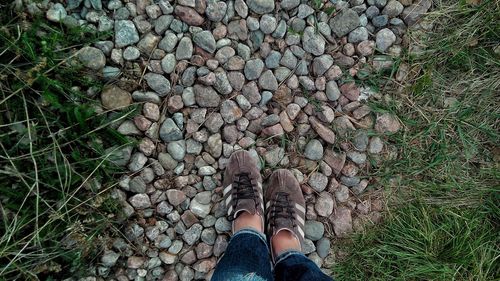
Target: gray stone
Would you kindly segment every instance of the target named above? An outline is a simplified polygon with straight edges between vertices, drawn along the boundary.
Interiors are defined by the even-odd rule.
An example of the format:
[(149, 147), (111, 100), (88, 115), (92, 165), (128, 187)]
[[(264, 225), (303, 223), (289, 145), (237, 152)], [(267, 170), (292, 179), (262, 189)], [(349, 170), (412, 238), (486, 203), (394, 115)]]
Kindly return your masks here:
[(386, 15), (391, 18), (396, 17), (402, 13), (404, 8), (404, 6), (398, 1), (394, 0), (390, 0), (382, 11), (382, 14)]
[(264, 14), (270, 13), (274, 10), (275, 6), (275, 2), (272, 0), (247, 0), (247, 4), (251, 11), (255, 13), (263, 15)]
[(335, 81), (328, 81), (326, 85), (326, 92), (327, 98), (331, 101), (337, 101), (341, 94), (337, 84)]
[(173, 141), (168, 143), (167, 145), (167, 149), (168, 153), (172, 156), (173, 159), (180, 161), (184, 159), (186, 151), (186, 145), (184, 140), (176, 140), (178, 141)]
[(290, 10), (296, 7), (300, 4), (300, 0), (284, 0), (280, 2), (280, 4), (281, 8), (285, 10)]
[(170, 81), (162, 75), (150, 72), (146, 74), (145, 73), (144, 77), (149, 87), (156, 92), (159, 96), (163, 96), (167, 95), (170, 91), (171, 90)]
[(223, 119), (220, 113), (216, 112), (208, 116), (204, 124), (204, 125), (210, 132), (214, 133), (218, 132), (224, 123)]
[(218, 62), (222, 64), (226, 63), (229, 59), (235, 55), (235, 51), (232, 47), (226, 46), (218, 50), (215, 56), (215, 60), (216, 58)]
[(350, 9), (347, 9), (340, 13), (330, 20), (329, 24), (332, 30), (338, 38), (346, 35), (360, 25), (359, 15), (354, 11)]
[(201, 143), (192, 139), (188, 139), (187, 141), (186, 139), (186, 152), (189, 154), (199, 155), (201, 152), (203, 147)]
[(321, 173), (317, 172), (313, 172), (309, 178), (308, 180), (308, 184), (316, 191), (318, 192), (322, 192), (326, 187), (328, 183), (328, 178), (324, 175)]
[(348, 187), (344, 185), (340, 185), (340, 187), (338, 187), (334, 194), (335, 194), (335, 198), (338, 199), (336, 200), (342, 203), (347, 202), (347, 201), (349, 197), (349, 189)]
[(263, 91), (261, 96), (261, 100), (259, 104), (260, 106), (264, 106), (272, 99), (273, 95), (271, 92), (267, 91)]
[(105, 86), (101, 94), (101, 102), (104, 108), (114, 110), (119, 110), (124, 108), (131, 104), (132, 100), (131, 94), (114, 85), (108, 85), (110, 86)]
[(266, 58), (265, 60), (265, 64), (267, 68), (272, 69), (276, 68), (280, 65), (279, 64), (281, 57), (281, 53), (277, 51), (272, 50)]
[(347, 157), (348, 158), (355, 163), (359, 165), (364, 164), (366, 161), (367, 157), (365, 153), (361, 153), (356, 151), (350, 151), (346, 153)]
[(309, 220), (305, 222), (305, 228), (304, 226), (305, 234), (305, 238), (309, 239), (313, 241), (317, 241), (321, 239), (323, 237), (324, 233), (324, 226), (321, 222)]
[(195, 244), (199, 239), (201, 235), (201, 233), (203, 229), (202, 225), (198, 224), (194, 224), (188, 229), (186, 231), (182, 236), (182, 239), (190, 246)]
[(129, 170), (133, 171), (134, 172), (138, 171), (143, 168), (146, 162), (147, 162), (147, 158), (144, 154), (140, 152), (137, 152), (132, 155), (130, 162), (128, 166)]
[(79, 60), (84, 66), (93, 70), (98, 70), (102, 69), (105, 65), (106, 61), (104, 54), (101, 50), (94, 47), (90, 47), (86, 46), (88, 47), (83, 47), (78, 53), (78, 58)]
[(167, 52), (172, 52), (177, 44), (178, 40), (178, 38), (173, 32), (169, 31), (166, 31), (164, 35), (162, 40), (160, 42), (159, 41), (158, 48), (163, 50)]
[(255, 31), (259, 29), (260, 25), (259, 20), (251, 16), (247, 18), (247, 26), (250, 31)]
[(277, 22), (276, 18), (266, 14), (267, 15), (263, 15), (260, 20), (260, 30), (265, 34), (271, 34), (275, 30), (277, 26)]
[(179, 60), (190, 59), (193, 53), (193, 45), (191, 39), (187, 37), (183, 37), (180, 41), (178, 46), (176, 49), (176, 59)]
[(163, 35), (165, 32), (169, 27), (174, 18), (173, 17), (172, 15), (163, 15), (156, 19), (156, 20), (154, 24), (156, 34)]
[(278, 86), (278, 82), (277, 82), (276, 78), (271, 70), (266, 70), (259, 78), (258, 82), (260, 87), (265, 90), (269, 90), (272, 91), (277, 90)]
[(137, 43), (140, 40), (139, 35), (137, 31), (133, 22), (129, 20), (119, 20), (115, 21), (115, 30), (114, 34), (115, 38), (115, 46), (116, 48), (120, 48)]
[(161, 61), (161, 66), (163, 71), (168, 74), (172, 73), (174, 71), (176, 64), (175, 54), (167, 54)]
[(304, 33), (302, 37), (302, 44), (305, 51), (317, 56), (321, 55), (324, 53), (325, 47), (325, 42), (323, 38), (318, 34), (316, 32), (314, 28), (315, 27), (308, 26), (304, 31)]
[(126, 48), (125, 49), (123, 52), (123, 58), (126, 60), (130, 61), (135, 60), (140, 57), (140, 50), (133, 46), (130, 46)]
[(325, 191), (324, 191), (319, 194), (319, 195), (316, 201), (315, 206), (316, 213), (320, 216), (324, 217), (328, 217), (332, 214), (334, 206), (334, 201), (330, 193)]
[(232, 227), (232, 223), (229, 221), (228, 221), (226, 217), (222, 217), (218, 218), (215, 224), (215, 228), (218, 233), (226, 233), (231, 232)]
[(323, 146), (319, 140), (315, 139), (311, 139), (307, 144), (305, 148), (304, 155), (307, 159), (314, 160), (314, 161), (321, 160), (323, 157)]
[(379, 15), (381, 16), (377, 16), (372, 19), (372, 24), (376, 27), (378, 28), (386, 26), (389, 20), (388, 16), (386, 15)]
[(284, 149), (280, 147), (276, 147), (276, 148), (269, 150), (264, 154), (264, 158), (267, 164), (273, 167), (279, 164), (280, 161), (285, 157), (285, 153)]
[(288, 49), (284, 52), (283, 56), (280, 61), (280, 64), (286, 67), (291, 70), (295, 68), (297, 65), (297, 59), (292, 52)]
[(369, 153), (373, 154), (377, 154), (383, 151), (383, 144), (382, 140), (378, 137), (372, 137), (369, 143), (368, 150)]
[(216, 158), (219, 158), (222, 153), (222, 145), (221, 134), (217, 133), (217, 134), (212, 135), (208, 138), (207, 143), (206, 151)]
[(415, 3), (409, 6), (404, 9), (401, 15), (401, 17), (408, 26), (410, 26), (414, 24), (428, 11), (432, 4), (432, 0), (421, 0), (413, 2)]
[(191, 86), (194, 84), (196, 77), (196, 67), (194, 66), (190, 66), (192, 67), (188, 67), (183, 73), (181, 80), (182, 85), (187, 86)]
[(225, 71), (217, 71), (219, 72), (215, 72), (215, 82), (213, 86), (217, 92), (218, 92), (223, 95), (228, 95), (232, 93), (233, 89), (227, 76)]
[(260, 77), (261, 74), (264, 67), (264, 62), (260, 59), (254, 59), (246, 62), (244, 70), (244, 72), (246, 79), (250, 80), (254, 80)]
[(387, 0), (374, 0), (374, 5), (378, 7), (378, 8), (382, 8), (387, 4)]
[[(75, 9), (79, 7), (83, 1), (84, 0), (68, 0), (66, 8), (70, 10)], [(108, 9), (113, 10), (113, 8), (109, 8), (109, 4), (108, 5)], [(121, 7), (121, 3), (120, 1), (116, 1), (116, 2), (120, 2), (119, 3)], [(110, 3), (113, 2), (115, 2), (114, 1), (110, 1)]]
[(309, 239), (305, 238), (304, 241), (302, 248), (302, 252), (307, 255), (308, 254), (312, 253), (316, 251), (316, 247), (314, 243), (314, 242)]
[(226, 13), (228, 6), (225, 2), (213, 0), (208, 0), (207, 3), (207, 7), (205, 11), (205, 15), (206, 14), (208, 19), (213, 22), (217, 22), (221, 21)]
[(257, 31), (252, 31), (250, 34), (250, 45), (253, 51), (257, 51), (260, 47), (264, 41), (264, 32), (263, 32), (259, 30), (255, 30)]
[(360, 178), (355, 176), (353, 177), (351, 177), (341, 176), (340, 181), (341, 179), (341, 183), (349, 187), (352, 187), (358, 185), (360, 182)]
[(128, 199), (130, 203), (134, 208), (139, 209), (145, 209), (151, 207), (151, 202), (147, 194), (137, 194)]
[(106, 250), (101, 258), (101, 260), (102, 264), (107, 267), (113, 267), (116, 263), (118, 259), (120, 256), (120, 254), (110, 250)]
[(174, 240), (168, 250), (169, 253), (173, 254), (177, 254), (181, 251), (183, 246), (183, 242), (180, 240)]
[(325, 54), (315, 58), (312, 65), (314, 74), (317, 76), (321, 76), (333, 65), (333, 61), (334, 61), (331, 55), (329, 55)]
[[(207, 228), (203, 230), (201, 234), (201, 240), (205, 243), (209, 245), (214, 245), (217, 235), (216, 231), (212, 228)], [(205, 227), (205, 224), (204, 225)]]
[(364, 27), (360, 26), (362, 27), (359, 27), (350, 32), (348, 36), (348, 42), (353, 43), (358, 43), (362, 41), (364, 41), (368, 39), (368, 30)]
[(367, 132), (363, 130), (359, 130), (357, 131), (356, 132), (353, 140), (353, 144), (356, 150), (361, 151), (366, 151), (367, 146), (369, 141)]
[(160, 252), (159, 254), (159, 258), (164, 264), (169, 265), (174, 264), (177, 260), (177, 255), (171, 253), (165, 252)]
[(214, 53), (216, 49), (216, 43), (213, 34), (209, 31), (205, 30), (195, 33), (193, 36), (193, 42), (198, 46), (204, 50), (210, 53)]
[(268, 127), (276, 124), (280, 122), (280, 117), (276, 114), (270, 114), (262, 119), (261, 124), (264, 127)]
[(167, 118), (163, 123), (160, 129), (159, 133), (162, 140), (166, 142), (175, 141), (183, 139), (183, 135), (182, 132), (175, 123), (173, 119), (169, 118)]
[(277, 38), (283, 38), (285, 34), (287, 31), (287, 25), (285, 21), (283, 20), (281, 20), (278, 24), (274, 32), (272, 33), (272, 37)]
[(200, 176), (205, 176), (214, 175), (216, 173), (216, 169), (211, 166), (204, 166), (199, 168), (198, 173)]
[(378, 8), (375, 6), (370, 6), (370, 8), (369, 6), (365, 12), (366, 16), (368, 19), (372, 19), (373, 17), (378, 16), (380, 12)]
[(331, 244), (329, 239), (327, 238), (321, 238), (321, 239), (317, 241), (316, 246), (317, 254), (318, 252), (319, 257), (324, 258), (326, 258), (328, 255), (330, 250), (330, 246)]
[(242, 117), (242, 111), (238, 106), (233, 100), (226, 100), (222, 102), (220, 112), (222, 117), (226, 123), (232, 123)]
[(99, 11), (102, 10), (102, 1), (100, 0), (89, 0), (92, 8)]
[(146, 191), (146, 184), (144, 180), (140, 177), (134, 177), (129, 183), (129, 191), (133, 192), (134, 193), (145, 193)]
[(199, 106), (204, 107), (215, 107), (219, 106), (220, 98), (216, 91), (211, 87), (206, 87), (198, 84), (193, 87), (196, 102)]
[(377, 49), (378, 49), (383, 52), (384, 52), (396, 41), (396, 37), (394, 33), (389, 29), (385, 28), (376, 33), (376, 43)]
[(248, 7), (244, 0), (235, 0), (234, 5), (235, 10), (238, 15), (243, 18), (246, 18), (248, 15)]
[(301, 19), (303, 19), (314, 13), (314, 9), (308, 5), (306, 4), (300, 4), (299, 8), (298, 9), (297, 17)]
[(46, 16), (49, 21), (56, 22), (60, 22), (66, 18), (67, 17), (67, 13), (63, 5), (59, 3), (55, 3), (46, 13)]
[(189, 208), (197, 217), (202, 218), (206, 217), (210, 212), (211, 208), (212, 207), (208, 204), (202, 204), (195, 199), (192, 199)]

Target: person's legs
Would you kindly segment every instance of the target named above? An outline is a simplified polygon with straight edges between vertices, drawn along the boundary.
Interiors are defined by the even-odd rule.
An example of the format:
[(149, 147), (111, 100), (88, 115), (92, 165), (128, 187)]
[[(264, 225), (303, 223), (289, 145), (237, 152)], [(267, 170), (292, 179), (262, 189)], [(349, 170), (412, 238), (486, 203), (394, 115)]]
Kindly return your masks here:
[(263, 230), (264, 226), (263, 221), (264, 208), (262, 190), (262, 179), (256, 163), (246, 151), (239, 151), (234, 153), (230, 158), (224, 175), (223, 190), (224, 199), (227, 209), (228, 220), (233, 221), (232, 229), (234, 234), (230, 241), (225, 253), (217, 265), (211, 280), (216, 281), (272, 281), (273, 279), (269, 250)]
[(223, 256), (217, 265), (211, 280), (216, 281), (272, 281), (273, 277), (270, 258), (266, 239), (263, 233), (250, 228), (243, 228), (235, 233), (230, 242)]
[(304, 239), (305, 208), (306, 204), (299, 184), (291, 172), (287, 170), (281, 169), (276, 171), (271, 175), (265, 197), (266, 201), (266, 208), (267, 232), (270, 238), (271, 251), (274, 263), (275, 261), (274, 274), (275, 280), (280, 281), (331, 281), (332, 279), (322, 272), (317, 265), (301, 253), (302, 246)]
[(275, 280), (280, 281), (332, 281), (333, 279), (322, 272), (318, 266), (312, 261), (299, 251), (288, 251), (279, 255), (276, 259), (276, 263), (274, 268)]

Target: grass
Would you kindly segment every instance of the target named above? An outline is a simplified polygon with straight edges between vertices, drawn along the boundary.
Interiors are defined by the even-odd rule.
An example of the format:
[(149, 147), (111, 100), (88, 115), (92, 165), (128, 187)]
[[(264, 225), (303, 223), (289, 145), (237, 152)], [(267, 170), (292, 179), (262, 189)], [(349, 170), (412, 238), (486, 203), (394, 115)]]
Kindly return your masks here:
[(96, 112), (96, 98), (87, 95), (87, 89), (91, 88), (98, 93), (103, 85), (94, 75), (75, 63), (74, 52), (84, 45), (103, 39), (109, 35), (89, 33), (82, 29), (67, 29), (60, 26), (48, 24), (44, 20), (38, 19), (27, 21), (5, 8), (0, 14), (1, 23), (0, 34), (0, 280), (46, 280), (77, 276), (86, 270), (87, 263), (96, 257), (103, 234), (113, 227), (119, 209), (116, 203), (110, 198), (109, 191), (113, 186), (113, 175), (118, 169), (111, 161), (113, 153), (106, 149), (116, 150), (128, 144), (128, 140), (112, 129), (109, 125), (126, 117), (130, 112), (126, 111), (109, 118), (107, 112)]
[(397, 64), (400, 68), (404, 64), (409, 65), (410, 75), (403, 90), (397, 89), (393, 80), (382, 81), (384, 98), (371, 104), (375, 112), (390, 112), (398, 116), (405, 129), (387, 138), (389, 143), (397, 148), (399, 156), (397, 161), (385, 162), (374, 171), (374, 175), (387, 187), (388, 211), (382, 224), (352, 237), (347, 244), (335, 250), (342, 254), (333, 268), (333, 274), (339, 280), (500, 280), (500, 174), (499, 170), (500, 64), (500, 54), (494, 51), (500, 41), (500, 3), (496, 1), (481, 1), (479, 5), (470, 5), (462, 1), (436, 1), (433, 13), (429, 13), (428, 20), (434, 27), (426, 32), (411, 32), (409, 37), (413, 43), (425, 47), (417, 56), (415, 52), (406, 53)]

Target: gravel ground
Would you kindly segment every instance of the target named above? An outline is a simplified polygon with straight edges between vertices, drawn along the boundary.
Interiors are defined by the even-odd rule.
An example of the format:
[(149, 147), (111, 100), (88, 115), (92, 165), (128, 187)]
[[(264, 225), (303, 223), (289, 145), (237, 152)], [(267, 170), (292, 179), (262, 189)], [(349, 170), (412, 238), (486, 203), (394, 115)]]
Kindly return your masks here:
[(226, 220), (221, 188), (221, 177), (228, 159), (233, 151), (246, 148), (258, 161), (265, 179), (277, 167), (290, 168), (300, 183), (307, 202), (306, 227), (306, 254), (321, 267), (330, 255), (331, 240), (341, 238), (362, 227), (365, 222), (379, 222), (383, 208), (382, 200), (368, 195), (374, 180), (368, 176), (372, 164), (396, 153), (384, 141), (384, 134), (397, 132), (401, 128), (398, 119), (388, 114), (374, 114), (364, 102), (369, 98), (381, 98), (381, 93), (355, 83), (378, 71), (392, 67), (392, 59), (400, 56), (407, 27), (414, 24), (430, 7), (432, 1), (392, 0), (311, 1), (287, 0), (276, 2), (270, 0), (228, 1), (200, 0), (157, 1), (143, 0), (69, 0), (64, 3), (43, 2), (27, 5), (30, 14), (45, 14), (48, 20), (68, 26), (84, 25), (98, 31), (113, 31), (113, 41), (101, 41), (81, 49), (76, 57), (82, 64), (109, 82), (99, 95), (102, 107), (98, 110), (119, 111), (133, 104), (140, 105), (139, 115), (120, 124), (116, 130), (139, 141), (137, 147), (127, 147), (114, 153), (113, 161), (129, 170), (112, 194), (122, 208), (124, 237), (112, 237), (95, 267), (95, 279), (130, 280), (180, 280), (209, 279), (218, 259), (227, 246), (231, 224)]

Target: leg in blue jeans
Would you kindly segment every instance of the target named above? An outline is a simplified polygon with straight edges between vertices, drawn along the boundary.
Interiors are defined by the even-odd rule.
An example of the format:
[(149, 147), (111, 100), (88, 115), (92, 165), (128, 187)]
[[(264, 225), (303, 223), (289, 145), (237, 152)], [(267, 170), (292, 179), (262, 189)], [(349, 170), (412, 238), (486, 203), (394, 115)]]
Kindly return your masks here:
[(322, 272), (318, 266), (312, 261), (300, 252), (296, 251), (289, 251), (284, 253), (283, 253), (276, 258), (276, 263), (274, 269), (275, 276), (275, 280), (280, 281), (333, 281), (333, 279)]
[(264, 234), (249, 228), (239, 230), (233, 235), (223, 256), (216, 266), (215, 271), (212, 277), (211, 281), (272, 281), (273, 279), (269, 249)]

